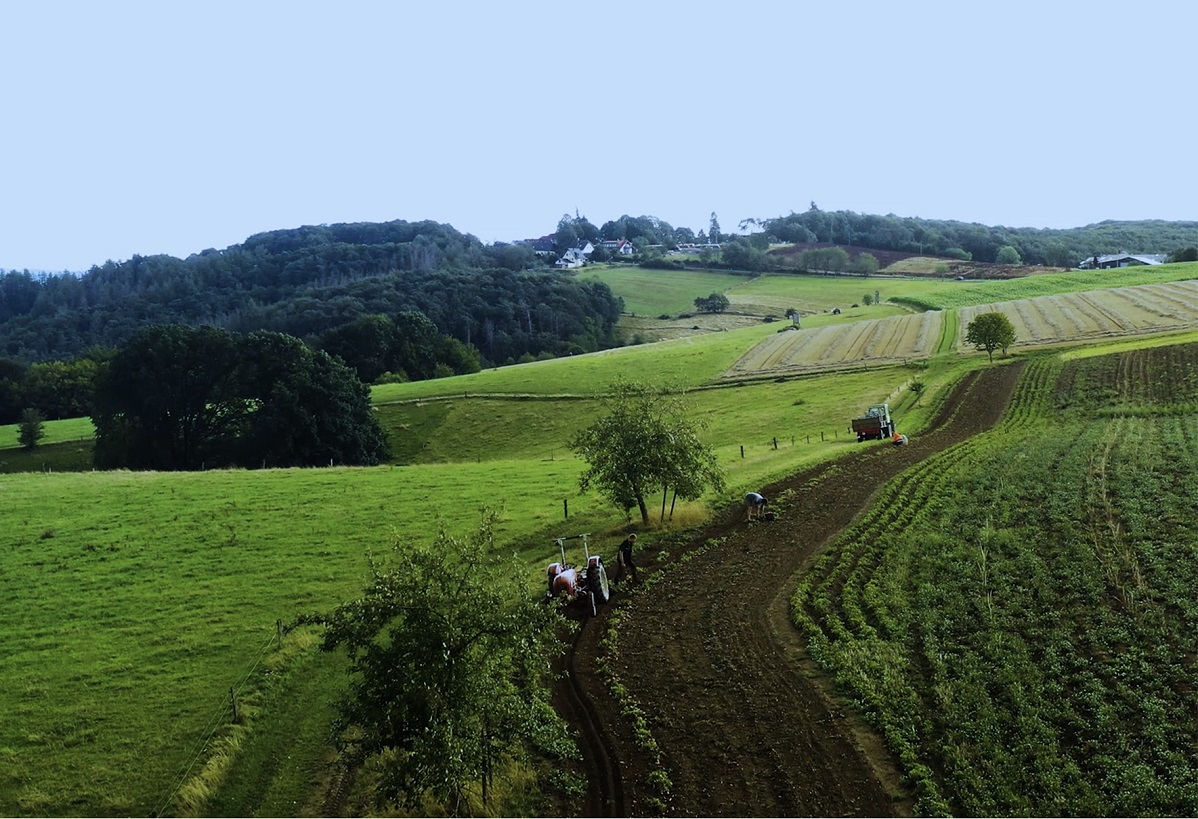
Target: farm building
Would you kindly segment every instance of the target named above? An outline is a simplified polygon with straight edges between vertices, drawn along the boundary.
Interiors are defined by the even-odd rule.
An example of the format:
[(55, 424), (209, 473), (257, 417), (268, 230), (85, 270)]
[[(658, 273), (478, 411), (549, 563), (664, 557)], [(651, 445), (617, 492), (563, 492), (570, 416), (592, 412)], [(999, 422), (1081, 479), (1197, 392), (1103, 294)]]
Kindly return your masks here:
[(1094, 256), (1084, 260), (1079, 265), (1080, 269), (1110, 269), (1124, 267), (1144, 265), (1154, 265), (1163, 264), (1168, 257), (1163, 254), (1115, 254), (1111, 255)]

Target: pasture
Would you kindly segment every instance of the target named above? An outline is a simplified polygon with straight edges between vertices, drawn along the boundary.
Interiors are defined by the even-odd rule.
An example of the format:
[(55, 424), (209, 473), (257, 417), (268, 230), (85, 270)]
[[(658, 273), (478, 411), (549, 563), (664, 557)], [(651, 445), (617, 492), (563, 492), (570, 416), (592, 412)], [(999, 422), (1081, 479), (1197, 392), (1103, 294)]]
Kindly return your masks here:
[[(380, 420), (396, 441), (403, 464), (364, 469), (276, 470), (193, 473), (34, 473), (1, 476), (0, 569), (15, 617), (5, 618), (6, 661), (0, 672), (9, 705), (0, 721), (0, 815), (146, 815), (155, 810), (240, 810), (222, 794), (186, 803), (177, 801), (222, 740), (253, 732), (288, 705), (276, 699), (299, 685), (287, 673), (314, 661), (302, 630), (278, 639), (275, 623), (330, 608), (360, 590), (368, 554), (411, 540), (431, 540), (440, 525), (462, 534), (474, 526), (480, 506), (500, 509), (500, 548), (517, 552), (530, 564), (530, 587), (537, 585), (554, 536), (588, 530), (609, 554), (626, 519), (596, 494), (579, 494), (576, 481), (584, 465), (565, 450), (568, 437), (602, 411), (598, 399), (618, 376), (686, 388), (694, 415), (708, 424), (702, 434), (729, 473), (729, 492), (677, 508), (674, 525), (684, 525), (772, 479), (859, 445), (847, 434), (848, 419), (870, 404), (889, 399), (905, 433), (917, 435), (948, 386), (966, 369), (985, 365), (980, 357), (941, 355), (903, 365), (825, 374), (768, 373), (774, 379), (728, 384), (721, 376), (761, 341), (777, 343), (799, 333), (761, 322), (740, 329), (425, 382), (374, 387), (373, 396)], [(746, 303), (829, 305), (851, 292), (817, 295), (820, 287), (862, 289), (863, 281), (801, 276), (712, 279), (697, 273), (678, 297), (644, 291), (649, 314), (726, 286)], [(983, 305), (1014, 292), (982, 283), (879, 279), (866, 289), (949, 301), (966, 293)], [(306, 765), (312, 766), (327, 709), (310, 708), (278, 735), (308, 736)], [(76, 422), (48, 422), (46, 441), (75, 446), (91, 426)], [(326, 705), (337, 695), (338, 674), (322, 672), (302, 694)], [(303, 799), (307, 778), (289, 773), (295, 781), (269, 805), (292, 805)], [(241, 726), (230, 726), (230, 688), (249, 705)], [(842, 322), (882, 314), (863, 308), (838, 317), (812, 314), (812, 321)], [(924, 349), (938, 348), (931, 336), (956, 332), (951, 311), (940, 329), (922, 332)], [(235, 767), (224, 784), (248, 793)], [(908, 390), (916, 378), (928, 387), (920, 402)], [(1169, 275), (1193, 279), (1196, 266)], [(892, 321), (905, 310), (885, 306)], [(1052, 388), (1046, 379), (1028, 390)], [(641, 287), (630, 273), (624, 286)]]

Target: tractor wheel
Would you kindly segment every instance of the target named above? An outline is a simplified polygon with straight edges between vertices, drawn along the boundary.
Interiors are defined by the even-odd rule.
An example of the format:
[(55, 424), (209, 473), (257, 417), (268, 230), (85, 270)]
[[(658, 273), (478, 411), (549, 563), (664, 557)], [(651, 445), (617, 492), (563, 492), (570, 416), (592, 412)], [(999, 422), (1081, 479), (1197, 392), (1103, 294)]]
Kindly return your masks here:
[[(608, 579), (605, 568), (601, 563), (588, 569), (588, 586), (596, 604), (604, 604), (608, 602), (610, 598), (610, 588)], [(594, 573), (594, 577), (589, 576)]]

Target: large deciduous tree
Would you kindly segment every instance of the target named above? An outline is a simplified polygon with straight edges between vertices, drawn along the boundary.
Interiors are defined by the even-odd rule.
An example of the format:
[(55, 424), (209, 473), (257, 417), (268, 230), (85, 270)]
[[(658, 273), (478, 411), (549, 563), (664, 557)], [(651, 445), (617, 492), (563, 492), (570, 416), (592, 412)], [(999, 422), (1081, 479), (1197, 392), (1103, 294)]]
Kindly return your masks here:
[(243, 467), (321, 465), (331, 462), (354, 465), (377, 464), (386, 454), (386, 440), (370, 409), (368, 390), (348, 368), (321, 351), (315, 353), (294, 337), (264, 331), (241, 337), (216, 328), (169, 325), (145, 329), (117, 353), (97, 377), (93, 414), (96, 431), (95, 462), (101, 468), (184, 470), (233, 466)]
[(452, 806), (468, 784), (481, 781), (485, 803), (496, 763), (505, 756), (519, 758), (531, 750), (562, 750), (566, 741), (563, 726), (550, 704), (549, 662), (564, 646), (558, 636), (563, 620), (555, 608), (544, 606), (528, 594), (525, 565), (514, 558), (500, 559), (493, 541), (494, 514), (484, 509), (480, 528), (466, 540), (441, 532), (432, 545), (394, 543), (388, 564), (372, 562), (370, 580), (361, 597), (341, 605), (327, 618), (323, 649), (346, 648), (351, 659), (352, 685), (342, 705), (342, 750), (352, 759), (374, 758), (384, 763), (379, 795), (413, 808), (427, 793)]
[(702, 312), (721, 313), (726, 311), (730, 305), (730, 301), (726, 295), (716, 292), (712, 292), (708, 297), (699, 297), (694, 300), (694, 304), (697, 309)]
[(640, 510), (642, 523), (648, 525), (649, 515), (646, 497), (651, 490), (676, 488), (678, 495), (688, 499), (698, 498), (709, 486), (719, 492), (724, 486), (723, 474), (711, 449), (700, 442), (697, 433), (700, 425), (689, 420), (686, 402), (682, 396), (651, 385), (627, 382), (621, 379), (615, 383), (605, 401), (607, 414), (572, 437), (569, 447), (588, 462), (589, 467), (579, 480), (584, 492), (593, 485), (627, 514), (634, 507)]
[(992, 362), (994, 350), (1001, 348), (1005, 354), (1007, 349), (1016, 339), (1016, 330), (1006, 315), (1000, 312), (990, 312), (979, 315), (967, 325), (965, 340), (979, 350), (985, 350)]

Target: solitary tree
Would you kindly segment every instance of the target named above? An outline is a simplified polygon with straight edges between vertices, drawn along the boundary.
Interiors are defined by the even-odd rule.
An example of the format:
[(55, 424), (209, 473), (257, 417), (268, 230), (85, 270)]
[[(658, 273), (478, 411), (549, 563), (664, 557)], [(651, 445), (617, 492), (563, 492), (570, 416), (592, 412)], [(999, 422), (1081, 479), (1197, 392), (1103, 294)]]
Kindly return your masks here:
[(966, 342), (974, 345), (976, 349), (986, 351), (990, 360), (993, 360), (993, 350), (1001, 348), (1005, 355), (1007, 349), (1016, 339), (1016, 331), (1007, 316), (1000, 312), (990, 312), (979, 315), (968, 324), (965, 338)]
[(20, 445), (27, 450), (33, 450), (44, 436), (44, 418), (37, 409), (27, 408), (22, 413), (19, 425), (18, 438)]
[(919, 406), (923, 395), (926, 389), (925, 383), (919, 380), (914, 380), (910, 385), (911, 393), (916, 396), (916, 402), (915, 406)]
[(867, 277), (872, 275), (879, 270), (880, 264), (876, 256), (870, 253), (859, 253), (857, 258), (852, 262), (853, 271), (858, 274)]
[(654, 386), (627, 382), (621, 379), (615, 383), (606, 402), (608, 413), (572, 438), (569, 447), (590, 464), (579, 480), (583, 492), (593, 485), (627, 514), (634, 507), (639, 508), (644, 525), (650, 523), (646, 497), (650, 491), (674, 487), (683, 498), (697, 498), (708, 487), (720, 490), (723, 486), (723, 476), (711, 449), (697, 440), (698, 425), (687, 419), (688, 408), (683, 398)]
[(442, 531), (431, 546), (394, 542), (389, 562), (372, 561), (371, 576), (360, 598), (342, 604), (330, 615), (315, 617), (327, 625), (322, 649), (346, 648), (351, 661), (352, 684), (341, 706), (341, 747), (348, 759), (382, 761), (379, 800), (391, 799), (412, 809), (428, 794), (452, 808), (470, 783), (481, 783), (484, 805), (488, 800), (493, 772), (503, 758), (526, 758), (531, 751), (560, 752), (568, 748), (563, 724), (552, 708), (550, 660), (561, 651), (560, 628), (564, 622), (555, 608), (542, 605), (527, 592), (526, 566), (514, 557), (499, 558), (493, 538), (494, 513), (484, 509), (479, 529), (468, 538), (453, 537)]
[(699, 297), (694, 300), (695, 307), (702, 312), (722, 313), (727, 310), (730, 305), (730, 301), (724, 294), (713, 292), (707, 297)]

